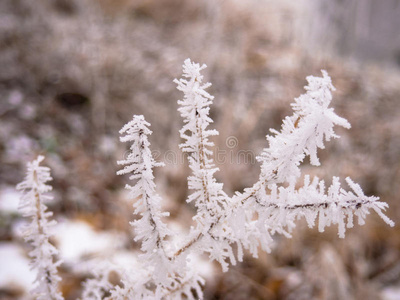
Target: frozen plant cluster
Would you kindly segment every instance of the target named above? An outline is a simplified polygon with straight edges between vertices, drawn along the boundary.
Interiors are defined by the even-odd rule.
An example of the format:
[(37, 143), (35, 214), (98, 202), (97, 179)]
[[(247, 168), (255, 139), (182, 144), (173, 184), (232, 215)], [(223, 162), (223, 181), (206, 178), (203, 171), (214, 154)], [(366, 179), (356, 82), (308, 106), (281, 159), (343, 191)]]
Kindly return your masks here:
[[(184, 142), (179, 146), (187, 155), (192, 174), (188, 178), (188, 187), (192, 191), (187, 200), (196, 206), (195, 226), (191, 227), (188, 236), (179, 243), (174, 240), (174, 234), (162, 220), (170, 214), (162, 211), (162, 199), (157, 193), (152, 169), (164, 165), (153, 158), (148, 137), (152, 133), (144, 117), (136, 115), (120, 131), (120, 141), (130, 144), (129, 156), (117, 163), (123, 167), (117, 174), (128, 175), (133, 184), (125, 185), (134, 204), (134, 213), (140, 217), (131, 222), (137, 241), (141, 243), (140, 267), (120, 273), (122, 283), (112, 286), (103, 270), (84, 284), (83, 299), (198, 299), (203, 299), (202, 287), (205, 283), (192, 265), (194, 255), (205, 255), (219, 263), (224, 271), (242, 259), (245, 249), (257, 258), (259, 249), (270, 252), (274, 234), (282, 234), (289, 237), (298, 220), (304, 217), (309, 227), (317, 226), (321, 232), (328, 226), (337, 225), (339, 237), (344, 238), (346, 229), (353, 227), (356, 218), (359, 225), (363, 225), (368, 214), (373, 209), (390, 227), (395, 225), (383, 212), (388, 206), (377, 197), (365, 195), (359, 185), (346, 178), (350, 191), (341, 187), (339, 178), (333, 177), (331, 184), (327, 189), (323, 180), (305, 175), (302, 186), (298, 183), (301, 176), (300, 165), (308, 155), (312, 165), (320, 165), (316, 150), (324, 148), (325, 142), (338, 137), (333, 130), (335, 125), (350, 129), (350, 125), (345, 119), (338, 116), (330, 106), (334, 87), (326, 71), (322, 71), (322, 77), (307, 76), (306, 93), (295, 99), (292, 105), (294, 115), (284, 118), (281, 131), (272, 130), (272, 135), (267, 137), (268, 145), (258, 157), (261, 167), (259, 179), (254, 185), (229, 197), (223, 190), (223, 185), (213, 176), (218, 169), (214, 165), (211, 137), (219, 133), (208, 126), (213, 122), (208, 113), (214, 98), (206, 90), (211, 84), (205, 83), (201, 71), (207, 66), (194, 63), (188, 59), (184, 61), (182, 78), (174, 81), (183, 93), (183, 99), (178, 101), (185, 126), (179, 131)], [(19, 189), (29, 189), (22, 199), (26, 216), (31, 216), (33, 221), (26, 235), (36, 248), (31, 255), (34, 259), (34, 266), (49, 276), (49, 281), (39, 281), (42, 293), (47, 290), (53, 296), (45, 299), (62, 299), (55, 286), (59, 279), (56, 274), (56, 266), (50, 257), (57, 252), (48, 242), (47, 221), (41, 221), (42, 227), (36, 225), (38, 218), (44, 220), (49, 215), (41, 201), (50, 188), (43, 184), (50, 179), (49, 170), (38, 165), (43, 158), (39, 159), (28, 165), (27, 179), (19, 185)]]

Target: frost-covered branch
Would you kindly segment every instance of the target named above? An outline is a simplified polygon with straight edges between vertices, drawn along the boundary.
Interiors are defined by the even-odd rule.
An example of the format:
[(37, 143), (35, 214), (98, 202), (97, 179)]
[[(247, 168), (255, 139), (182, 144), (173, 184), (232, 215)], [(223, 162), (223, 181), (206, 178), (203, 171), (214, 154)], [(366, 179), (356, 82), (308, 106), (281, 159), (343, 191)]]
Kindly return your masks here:
[(308, 85), (305, 88), (307, 92), (296, 99), (292, 106), (294, 113), (291, 117), (284, 118), (281, 131), (271, 130), (274, 136), (266, 136), (270, 146), (264, 149), (258, 160), (262, 163), (260, 179), (268, 184), (289, 182), (294, 184), (301, 173), (299, 167), (306, 155), (310, 157), (310, 161), (312, 165), (319, 166), (320, 164), (317, 154), (317, 148), (324, 149), (324, 141), (330, 141), (331, 138), (338, 138), (333, 129), (335, 125), (350, 129), (350, 125), (346, 119), (339, 117), (329, 105), (332, 99), (332, 93), (335, 89), (327, 72), (322, 70), (323, 77), (307, 76)]
[[(116, 299), (177, 299), (178, 295), (185, 294), (189, 297), (188, 290), (204, 281), (194, 273), (190, 276), (187, 267), (185, 257), (173, 258), (168, 254), (165, 239), (172, 234), (160, 218), (170, 214), (161, 211), (161, 197), (156, 193), (153, 172), (153, 168), (164, 165), (161, 163), (157, 163), (152, 156), (149, 146), (148, 136), (152, 133), (149, 128), (150, 124), (146, 122), (143, 116), (134, 116), (132, 120), (121, 129), (121, 142), (131, 142), (130, 152), (125, 160), (117, 162), (125, 166), (122, 170), (118, 171), (118, 175), (131, 174), (129, 178), (136, 181), (134, 186), (129, 185), (125, 186), (130, 192), (130, 197), (136, 200), (134, 213), (142, 216), (137, 220), (131, 222), (136, 234), (135, 241), (142, 240), (141, 250), (145, 253), (141, 257), (143, 269), (140, 278), (130, 273), (123, 276), (123, 288), (117, 287), (112, 293)], [(156, 285), (155, 289), (148, 289), (152, 281)], [(190, 281), (192, 285), (188, 285)]]
[(131, 222), (136, 234), (135, 241), (141, 240), (142, 244), (141, 249), (144, 253), (141, 258), (158, 270), (154, 274), (158, 281), (162, 282), (170, 271), (171, 265), (170, 260), (166, 253), (164, 246), (164, 240), (170, 233), (166, 225), (162, 222), (161, 218), (170, 214), (161, 211), (161, 199), (155, 190), (153, 168), (163, 166), (163, 163), (156, 162), (152, 156), (149, 146), (148, 136), (152, 133), (148, 127), (150, 124), (146, 122), (143, 116), (134, 116), (132, 120), (128, 123), (120, 130), (121, 138), (121, 142), (131, 142), (130, 152), (125, 160), (118, 161), (118, 164), (125, 165), (123, 169), (117, 172), (118, 175), (131, 174), (129, 179), (136, 180), (135, 186), (125, 185), (130, 192), (131, 199), (138, 199), (134, 204), (135, 209), (134, 213), (140, 215), (140, 219)]
[[(365, 219), (370, 210), (374, 210), (388, 225), (393, 226), (393, 222), (381, 212), (387, 208), (387, 204), (379, 201), (378, 197), (366, 196), (362, 191), (359, 185), (354, 183), (350, 178), (345, 178), (352, 191), (347, 191), (340, 187), (339, 178), (334, 177), (331, 185), (326, 192), (324, 181), (315, 178), (311, 183), (309, 176), (305, 176), (303, 188), (295, 189), (294, 184), (287, 187), (279, 187), (275, 184), (271, 185), (267, 192), (261, 188), (255, 196), (248, 199), (242, 207), (247, 214), (237, 214), (233, 223), (234, 230), (245, 248), (250, 250), (253, 255), (257, 257), (257, 248), (260, 244), (265, 251), (269, 251), (272, 240), (271, 235), (277, 232), (291, 237), (290, 233), (296, 226), (296, 221), (302, 217), (306, 220), (309, 227), (314, 227), (318, 216), (318, 231), (323, 232), (326, 226), (337, 225), (339, 237), (344, 238), (346, 229), (354, 226), (353, 216), (357, 217), (359, 226), (365, 224)], [(245, 218), (253, 218), (257, 211), (257, 221), (249, 222)], [(240, 220), (247, 225), (244, 230), (241, 226)]]
[(345, 180), (353, 191), (347, 191), (342, 188), (338, 177), (333, 177), (333, 182), (326, 193), (324, 180), (319, 180), (316, 176), (311, 183), (309, 176), (305, 176), (303, 187), (296, 190), (294, 186), (290, 186), (286, 188), (282, 187), (278, 188), (275, 184), (271, 186), (270, 194), (265, 194), (255, 198), (256, 203), (269, 211), (268, 218), (272, 224), (279, 224), (283, 227), (288, 227), (289, 231), (295, 227), (295, 220), (303, 216), (306, 220), (309, 227), (312, 228), (315, 224), (315, 219), (319, 216), (318, 228), (320, 232), (324, 231), (325, 227), (334, 224), (338, 224), (338, 233), (339, 237), (344, 238), (345, 234), (345, 228), (351, 228), (354, 226), (353, 219), (354, 215), (357, 216), (359, 225), (365, 224), (365, 217), (369, 214), (369, 210), (374, 210), (389, 226), (394, 226), (394, 223), (381, 212), (388, 207), (387, 203), (380, 202), (378, 197), (370, 196), (365, 195), (359, 185), (354, 183), (349, 177)]
[[(208, 129), (209, 124), (213, 122), (209, 115), (210, 106), (214, 97), (205, 90), (212, 85), (209, 83), (203, 83), (203, 77), (200, 72), (207, 66), (191, 62), (190, 59), (186, 59), (183, 65), (183, 78), (173, 80), (177, 85), (177, 89), (184, 93), (184, 99), (178, 101), (179, 106), (179, 111), (184, 120), (184, 125), (180, 132), (181, 137), (186, 141), (180, 145), (182, 151), (191, 154), (188, 158), (189, 164), (192, 171), (192, 175), (188, 177), (188, 187), (194, 191), (189, 197), (187, 202), (194, 202), (198, 212), (194, 218), (198, 223), (198, 228), (192, 231), (188, 241), (175, 255), (176, 257), (196, 244), (196, 250), (199, 252), (208, 252), (210, 255), (210, 259), (219, 261), (225, 270), (228, 264), (225, 261), (227, 257), (231, 258), (231, 262), (235, 264), (235, 260), (230, 243), (224, 242), (225, 238), (221, 234), (212, 234), (211, 231), (216, 229), (216, 226), (220, 219), (229, 208), (230, 203), (230, 199), (222, 190), (223, 184), (217, 182), (213, 174), (218, 170), (213, 163), (212, 157), (213, 153), (210, 147), (215, 146), (208, 138), (219, 134), (217, 130), (212, 130)], [(197, 243), (201, 240), (201, 244)]]
[(45, 183), (53, 179), (50, 177), (50, 169), (39, 165), (45, 158), (39, 155), (37, 159), (27, 164), (27, 172), (24, 181), (18, 184), (16, 188), (22, 192), (20, 200), (19, 209), (24, 217), (30, 218), (31, 222), (24, 227), (23, 233), (25, 240), (33, 246), (33, 250), (28, 254), (32, 259), (32, 268), (37, 271), (36, 281), (37, 285), (33, 291), (35, 298), (39, 300), (63, 300), (62, 294), (58, 291), (58, 284), (61, 279), (57, 273), (57, 267), (62, 263), (55, 258), (59, 251), (49, 242), (49, 238), (53, 235), (49, 232), (56, 223), (55, 219), (51, 221), (48, 219), (52, 216), (52, 212), (47, 211), (47, 207), (44, 202), (52, 199), (52, 197), (46, 194), (53, 188)]
[(183, 78), (173, 80), (177, 85), (177, 89), (184, 93), (184, 99), (178, 101), (180, 112), (185, 124), (180, 131), (180, 135), (186, 141), (179, 145), (183, 152), (189, 153), (189, 165), (192, 171), (192, 175), (188, 177), (188, 187), (194, 191), (189, 197), (187, 202), (194, 202), (198, 210), (195, 218), (200, 225), (208, 229), (222, 213), (227, 206), (227, 196), (222, 189), (223, 185), (217, 182), (213, 175), (218, 170), (213, 163), (212, 154), (214, 153), (208, 148), (214, 146), (213, 142), (209, 141), (209, 137), (219, 134), (217, 130), (211, 130), (206, 128), (213, 122), (209, 115), (210, 106), (214, 97), (205, 90), (212, 85), (209, 83), (203, 83), (203, 77), (200, 72), (207, 66), (193, 63), (188, 59), (186, 59), (183, 66)]
[[(291, 230), (296, 226), (295, 222), (299, 217), (304, 216), (309, 226), (313, 226), (317, 216), (319, 216), (318, 230), (322, 231), (327, 225), (338, 224), (340, 237), (344, 237), (345, 231), (345, 220), (347, 215), (347, 227), (353, 227), (353, 214), (359, 218), (359, 224), (363, 226), (365, 217), (368, 213), (369, 209), (373, 209), (387, 223), (393, 227), (393, 223), (381, 212), (387, 207), (386, 203), (378, 202), (379, 198), (365, 196), (360, 187), (348, 178), (347, 182), (354, 192), (348, 192), (340, 188), (339, 179), (335, 177), (327, 193), (325, 192), (324, 183), (315, 178), (311, 185), (306, 175), (304, 186), (296, 191), (295, 187), (297, 180), (301, 173), (299, 167), (305, 156), (309, 156), (312, 165), (320, 165), (317, 153), (318, 148), (323, 149), (325, 141), (338, 137), (333, 130), (334, 125), (350, 128), (348, 121), (338, 116), (329, 105), (332, 99), (331, 91), (335, 90), (326, 71), (322, 71), (323, 77), (307, 77), (306, 93), (297, 98), (292, 105), (294, 112), (292, 116), (284, 119), (281, 131), (271, 130), (274, 136), (266, 136), (270, 146), (264, 149), (258, 160), (262, 163), (259, 181), (242, 193), (238, 193), (233, 197), (234, 207), (224, 219), (233, 227), (233, 234), (253, 255), (257, 257), (257, 249), (260, 245), (264, 251), (270, 251), (272, 240), (271, 235), (277, 232), (290, 237)], [(289, 184), (284, 188), (282, 184)], [(256, 215), (257, 221), (253, 221)]]

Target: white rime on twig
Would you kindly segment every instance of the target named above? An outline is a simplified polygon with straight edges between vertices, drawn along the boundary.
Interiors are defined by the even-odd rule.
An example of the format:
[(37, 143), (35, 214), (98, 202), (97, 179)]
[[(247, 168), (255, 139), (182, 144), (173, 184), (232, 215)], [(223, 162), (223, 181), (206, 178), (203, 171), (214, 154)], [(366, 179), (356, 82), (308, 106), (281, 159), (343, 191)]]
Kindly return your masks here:
[(51, 236), (50, 228), (56, 224), (55, 220), (48, 220), (52, 216), (52, 212), (47, 211), (47, 206), (43, 203), (53, 198), (45, 193), (51, 191), (52, 187), (45, 183), (53, 179), (50, 177), (50, 169), (39, 165), (45, 158), (39, 155), (37, 159), (27, 164), (27, 172), (24, 181), (18, 184), (16, 188), (22, 192), (20, 200), (19, 209), (24, 217), (30, 218), (31, 222), (24, 227), (23, 232), (25, 240), (33, 246), (33, 250), (28, 254), (32, 259), (31, 267), (37, 271), (36, 282), (36, 286), (33, 291), (34, 297), (38, 300), (63, 300), (62, 294), (58, 291), (58, 284), (61, 279), (57, 273), (57, 267), (62, 263), (54, 257), (58, 254), (58, 250), (48, 241)]
[[(121, 142), (131, 142), (130, 151), (126, 159), (117, 162), (125, 167), (116, 173), (119, 175), (130, 174), (130, 179), (135, 181), (135, 185), (125, 185), (130, 192), (131, 199), (136, 199), (134, 213), (141, 217), (131, 223), (136, 233), (136, 241), (141, 241), (141, 249), (143, 253), (140, 257), (143, 263), (140, 271), (123, 275), (123, 288), (118, 287), (110, 293), (114, 299), (180, 299), (183, 294), (189, 299), (194, 299), (190, 291), (194, 287), (201, 296), (200, 284), (204, 280), (196, 274), (189, 271), (183, 259), (173, 259), (167, 252), (168, 250), (165, 245), (165, 240), (171, 233), (161, 219), (169, 214), (161, 210), (161, 197), (156, 193), (153, 172), (154, 167), (163, 166), (163, 164), (155, 161), (150, 151), (148, 137), (153, 132), (148, 128), (150, 124), (146, 122), (143, 116), (134, 116), (132, 120), (120, 130)], [(157, 286), (153, 289), (148, 289), (151, 283)]]

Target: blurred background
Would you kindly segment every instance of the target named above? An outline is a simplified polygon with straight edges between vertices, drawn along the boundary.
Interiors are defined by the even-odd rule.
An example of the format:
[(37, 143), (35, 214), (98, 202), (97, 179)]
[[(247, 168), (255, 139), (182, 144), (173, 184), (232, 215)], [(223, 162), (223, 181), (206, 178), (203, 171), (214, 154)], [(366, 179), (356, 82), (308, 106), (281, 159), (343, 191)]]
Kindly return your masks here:
[[(211, 115), (220, 134), (214, 141), (217, 149), (229, 155), (229, 160), (216, 160), (220, 170), (216, 175), (230, 196), (258, 180), (259, 164), (254, 161), (235, 159), (240, 151), (253, 151), (255, 156), (267, 145), (265, 137), (271, 127), (279, 130), (282, 118), (291, 114), (290, 103), (302, 93), (308, 75), (319, 76), (321, 68), (327, 70), (337, 90), (334, 94), (333, 108), (353, 125), (350, 131), (338, 129), (341, 139), (332, 141), (320, 153), (322, 168), (311, 167), (307, 160), (304, 165), (304, 174), (316, 175), (330, 183), (332, 176), (351, 177), (362, 186), (366, 194), (378, 196), (390, 205), (388, 216), (399, 224), (400, 210), (400, 0), (274, 0), (223, 1), (203, 0), (1, 0), (0, 8), (0, 299), (28, 299), (33, 275), (28, 266), (27, 247), (18, 231), (24, 220), (17, 211), (18, 197), (13, 186), (23, 180), (26, 162), (43, 153), (46, 157), (44, 164), (52, 168), (54, 201), (48, 204), (58, 221), (54, 241), (64, 262), (59, 270), (63, 280), (61, 288), (66, 299), (75, 299), (80, 296), (82, 281), (91, 276), (88, 271), (96, 260), (104, 258), (134, 269), (138, 245), (134, 243), (129, 221), (133, 219), (131, 203), (123, 188), (128, 178), (116, 175), (116, 161), (123, 157), (126, 149), (118, 140), (118, 130), (136, 114), (143, 114), (152, 125), (153, 134), (150, 139), (156, 158), (166, 162), (166, 167), (156, 170), (157, 187), (164, 200), (164, 209), (171, 212), (170, 227), (184, 233), (192, 223), (193, 207), (186, 204), (188, 167), (184, 159), (172, 160), (170, 154), (179, 157), (179, 129), (183, 123), (177, 111), (177, 100), (182, 97), (172, 80), (180, 77), (183, 60), (189, 57), (196, 62), (206, 63), (205, 80), (214, 83), (209, 90), (215, 97)], [(258, 259), (246, 257), (244, 262), (224, 273), (213, 263), (201, 263), (203, 275), (207, 280), (204, 290), (206, 299), (400, 299), (400, 226), (390, 228), (372, 213), (366, 225), (349, 230), (345, 240), (337, 238), (337, 227), (322, 234), (300, 222), (291, 239), (276, 236), (272, 254), (262, 253)]]

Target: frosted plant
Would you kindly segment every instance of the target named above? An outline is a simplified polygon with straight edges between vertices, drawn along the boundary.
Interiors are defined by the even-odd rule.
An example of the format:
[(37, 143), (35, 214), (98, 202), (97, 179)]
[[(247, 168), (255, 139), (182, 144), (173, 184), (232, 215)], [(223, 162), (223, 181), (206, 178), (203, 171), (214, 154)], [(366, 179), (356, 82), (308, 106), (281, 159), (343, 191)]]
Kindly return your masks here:
[[(185, 121), (180, 133), (185, 142), (180, 145), (182, 151), (189, 153), (188, 160), (192, 173), (188, 178), (188, 186), (192, 191), (186, 202), (193, 202), (198, 212), (193, 218), (198, 225), (192, 228), (184, 244), (177, 248), (166, 242), (165, 237), (171, 234), (160, 218), (167, 215), (161, 212), (160, 198), (155, 191), (152, 168), (161, 165), (152, 159), (147, 135), (151, 133), (143, 116), (135, 116), (120, 132), (126, 134), (120, 140), (132, 142), (131, 153), (121, 164), (128, 165), (117, 174), (133, 173), (130, 178), (138, 180), (134, 187), (128, 185), (132, 199), (137, 198), (135, 213), (141, 214), (141, 218), (133, 223), (137, 233), (137, 238), (142, 240), (143, 257), (146, 261), (143, 275), (124, 281), (124, 289), (117, 288), (120, 299), (134, 298), (181, 299), (182, 294), (191, 297), (185, 290), (190, 291), (190, 285), (198, 290), (203, 281), (194, 273), (186, 285), (182, 283), (188, 271), (188, 258), (194, 254), (208, 253), (210, 259), (220, 263), (224, 271), (243, 257), (244, 248), (257, 258), (259, 246), (265, 251), (270, 251), (273, 234), (280, 233), (289, 237), (299, 218), (304, 217), (311, 228), (318, 222), (318, 230), (322, 232), (327, 225), (338, 224), (339, 237), (343, 238), (347, 227), (353, 227), (354, 214), (358, 219), (358, 223), (362, 225), (371, 208), (391, 227), (395, 224), (381, 212), (387, 208), (387, 203), (379, 202), (379, 198), (365, 195), (360, 187), (349, 178), (345, 178), (352, 191), (341, 189), (339, 178), (334, 177), (331, 185), (326, 192), (324, 181), (305, 175), (303, 187), (296, 188), (301, 172), (299, 166), (306, 156), (310, 157), (311, 164), (318, 166), (317, 148), (324, 148), (324, 142), (337, 137), (332, 128), (336, 125), (350, 129), (350, 124), (329, 108), (334, 88), (326, 71), (322, 71), (323, 77), (307, 77), (306, 93), (297, 98), (292, 105), (295, 114), (284, 119), (281, 131), (271, 130), (274, 135), (266, 137), (269, 143), (258, 158), (261, 163), (260, 180), (242, 193), (236, 193), (231, 199), (223, 192), (221, 183), (216, 182), (214, 174), (217, 170), (213, 163), (210, 137), (219, 133), (215, 130), (207, 129), (210, 123), (209, 110), (214, 98), (205, 90), (212, 84), (203, 82), (201, 71), (207, 66), (194, 63), (187, 59), (183, 66), (183, 78), (173, 80), (184, 94), (183, 100), (178, 100), (180, 114)], [(151, 281), (156, 284), (155, 291), (143, 288)], [(232, 248), (235, 243), (238, 250), (236, 256)]]
[(49, 241), (51, 227), (57, 224), (55, 220), (49, 220), (53, 213), (48, 211), (44, 202), (52, 199), (52, 197), (46, 194), (53, 188), (45, 183), (51, 180), (50, 169), (39, 165), (43, 160), (44, 156), (38, 156), (37, 159), (27, 164), (27, 171), (25, 180), (17, 185), (17, 189), (22, 191), (19, 207), (19, 209), (24, 217), (30, 218), (31, 222), (24, 227), (23, 231), (24, 239), (33, 246), (33, 250), (28, 254), (32, 259), (32, 269), (37, 270), (36, 282), (36, 286), (33, 291), (36, 300), (59, 300), (64, 299), (58, 289), (58, 284), (61, 279), (57, 273), (57, 268), (62, 261), (56, 261), (55, 257), (59, 252)]
[[(113, 287), (107, 278), (108, 270), (100, 270), (93, 279), (89, 279), (84, 285), (83, 299), (101, 299), (108, 295), (108, 300), (143, 299), (202, 299), (204, 280), (196, 272), (192, 256), (205, 254), (212, 260), (218, 261), (225, 272), (230, 265), (242, 260), (245, 249), (257, 258), (259, 249), (270, 252), (274, 234), (281, 234), (290, 237), (297, 220), (304, 217), (309, 227), (317, 226), (321, 233), (328, 225), (338, 225), (338, 236), (343, 239), (347, 228), (353, 227), (355, 215), (359, 225), (363, 225), (370, 210), (375, 211), (390, 227), (395, 225), (383, 212), (388, 206), (377, 197), (365, 195), (360, 186), (347, 177), (348, 191), (341, 187), (339, 178), (333, 177), (331, 184), (327, 189), (323, 180), (305, 175), (302, 187), (299, 181), (301, 174), (300, 165), (308, 155), (312, 165), (320, 165), (316, 150), (324, 148), (325, 142), (338, 137), (333, 130), (335, 125), (350, 129), (350, 123), (336, 114), (330, 105), (334, 88), (326, 71), (322, 71), (322, 77), (307, 76), (306, 93), (295, 99), (292, 116), (285, 118), (280, 131), (271, 130), (272, 135), (267, 137), (268, 145), (258, 157), (261, 167), (258, 181), (251, 187), (231, 197), (224, 193), (222, 184), (213, 177), (217, 169), (213, 163), (210, 137), (219, 134), (216, 130), (207, 129), (212, 122), (209, 113), (213, 98), (206, 90), (211, 83), (203, 83), (201, 72), (205, 67), (186, 59), (183, 66), (183, 78), (173, 80), (184, 94), (183, 100), (179, 100), (179, 111), (185, 122), (180, 134), (184, 141), (180, 146), (183, 152), (189, 153), (188, 160), (192, 173), (188, 178), (188, 187), (192, 191), (186, 202), (193, 202), (197, 211), (194, 217), (197, 226), (191, 227), (187, 237), (179, 244), (174, 239), (174, 235), (162, 220), (170, 214), (162, 211), (161, 198), (157, 193), (154, 181), (153, 168), (164, 165), (155, 161), (151, 153), (148, 136), (152, 133), (144, 117), (135, 115), (120, 131), (120, 142), (130, 142), (130, 150), (126, 159), (117, 162), (124, 167), (116, 174), (121, 175), (127, 174), (134, 184), (126, 186), (134, 203), (134, 213), (139, 217), (131, 223), (136, 236), (134, 241), (140, 241), (142, 253), (137, 266), (128, 270), (117, 270), (121, 277), (121, 284)], [(48, 213), (43, 205), (37, 218), (34, 203), (41, 203), (42, 194), (50, 189), (44, 182), (50, 179), (49, 169), (37, 166), (43, 158), (39, 158), (30, 164), (27, 179), (17, 188), (30, 190), (23, 198), (26, 215), (44, 221), (46, 226)], [(35, 264), (45, 269), (50, 280), (48, 286), (55, 296), (51, 299), (63, 299), (56, 291), (56, 265), (52, 264), (52, 255), (57, 252), (48, 242), (48, 235), (37, 229), (33, 221), (31, 225), (36, 231), (27, 231), (28, 239), (41, 249), (48, 250), (46, 259), (34, 252)]]
[[(131, 173), (129, 178), (136, 181), (134, 186), (126, 185), (132, 199), (138, 199), (134, 205), (135, 209), (134, 213), (142, 216), (131, 223), (136, 233), (136, 241), (141, 240), (141, 249), (143, 253), (140, 258), (145, 264), (141, 267), (142, 271), (135, 274), (126, 274), (123, 278), (124, 287), (112, 291), (112, 297), (119, 299), (148, 299), (152, 298), (160, 299), (167, 296), (172, 299), (179, 297), (185, 293), (190, 300), (191, 295), (190, 289), (196, 286), (200, 294), (201, 289), (198, 283), (204, 281), (195, 274), (191, 275), (187, 267), (172, 259), (165, 244), (165, 240), (171, 233), (161, 219), (161, 218), (170, 214), (161, 211), (161, 197), (156, 193), (153, 172), (153, 168), (164, 165), (155, 161), (150, 151), (148, 137), (153, 132), (147, 127), (151, 124), (147, 123), (143, 116), (134, 116), (132, 120), (123, 127), (120, 131), (122, 142), (131, 142), (130, 152), (125, 160), (119, 161), (118, 164), (126, 166), (117, 172), (119, 175)], [(146, 288), (152, 281), (156, 286), (154, 291)], [(143, 283), (139, 285), (137, 280)], [(136, 280), (132, 280), (134, 276)]]

